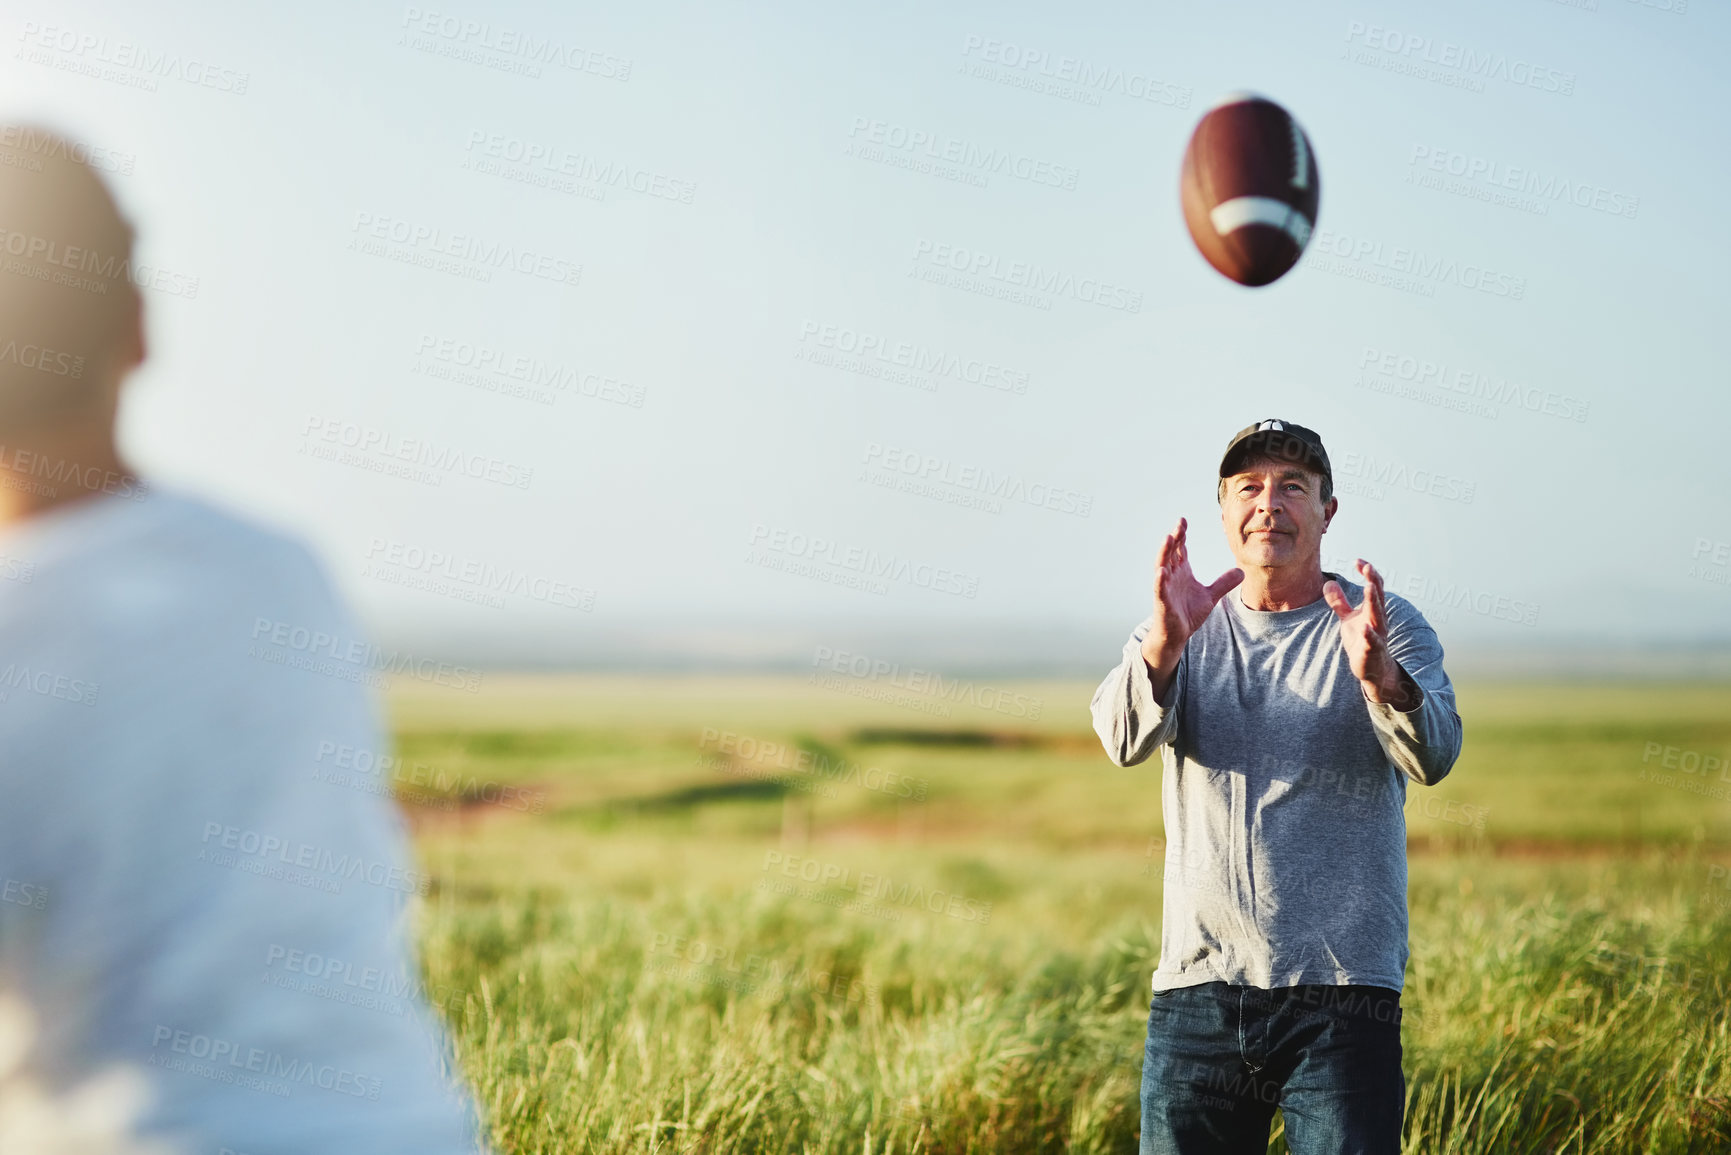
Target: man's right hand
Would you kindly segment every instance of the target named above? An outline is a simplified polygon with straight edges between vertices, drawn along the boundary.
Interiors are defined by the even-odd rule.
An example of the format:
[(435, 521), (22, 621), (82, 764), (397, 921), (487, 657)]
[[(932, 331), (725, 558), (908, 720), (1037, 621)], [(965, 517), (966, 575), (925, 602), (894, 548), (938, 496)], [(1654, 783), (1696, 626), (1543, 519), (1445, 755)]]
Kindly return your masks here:
[(1152, 623), (1140, 649), (1147, 665), (1155, 699), (1163, 699), (1171, 685), (1180, 657), (1189, 638), (1203, 623), (1221, 598), (1244, 580), (1244, 572), (1235, 566), (1205, 587), (1195, 577), (1189, 564), (1186, 542), (1187, 521), (1182, 517), (1174, 531), (1166, 536), (1158, 553), (1154, 577)]

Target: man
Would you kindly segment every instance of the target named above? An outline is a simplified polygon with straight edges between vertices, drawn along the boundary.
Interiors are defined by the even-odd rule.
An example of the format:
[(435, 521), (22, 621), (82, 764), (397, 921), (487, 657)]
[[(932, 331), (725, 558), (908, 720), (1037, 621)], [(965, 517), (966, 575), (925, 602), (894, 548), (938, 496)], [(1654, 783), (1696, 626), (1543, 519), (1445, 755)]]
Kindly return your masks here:
[(1269, 419), (1234, 434), (1219, 467), (1222, 530), (1238, 565), (1205, 586), (1191, 572), (1183, 517), (1157, 552), (1152, 616), (1137, 627), (1091, 703), (1095, 728), (1114, 763), (1133, 766), (1160, 751), (1166, 851), (1161, 958), (1154, 977), (1143, 1074), (1141, 1152), (1225, 1155), (1265, 1151), (1276, 1105), (1294, 1155), (1399, 1152), (1404, 1111), (1399, 999), (1408, 954), (1404, 804), (1407, 781), (1433, 786), (1448, 773), (1459, 753), (1463, 732), (1435, 633), (1410, 602), (1385, 592), (1379, 572), (1360, 559), (1362, 585), (1321, 569), (1321, 540), (1338, 509), (1327, 452), (1313, 430)]
[[(407, 893), (424, 892), (384, 775), (358, 789), (333, 783), (335, 765), (377, 764), (387, 745), (355, 626), (306, 548), (192, 497), (144, 487), (117, 451), (114, 428), (121, 383), (145, 356), (141, 300), (130, 278), (133, 232), (71, 143), (38, 128), (0, 128), (0, 533), (0, 1005), (8, 1034), (0, 1050), (0, 1135), (18, 1135), (20, 1101), (82, 1142), (105, 1127), (115, 1148), (251, 1155), (350, 1152), (455, 1155), (482, 1150), (474, 1108), (420, 989), (405, 920)], [(72, 1150), (38, 1135), (30, 1150)], [(335, 639), (314, 659), (304, 639)]]

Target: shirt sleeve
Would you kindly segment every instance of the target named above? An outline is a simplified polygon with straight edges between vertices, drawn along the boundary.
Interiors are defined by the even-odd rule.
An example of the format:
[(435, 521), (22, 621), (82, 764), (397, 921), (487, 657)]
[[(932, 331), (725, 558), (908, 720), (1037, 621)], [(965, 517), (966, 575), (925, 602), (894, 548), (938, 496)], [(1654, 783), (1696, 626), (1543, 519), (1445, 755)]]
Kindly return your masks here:
[(1390, 761), (1406, 777), (1422, 785), (1434, 785), (1447, 776), (1458, 757), (1464, 736), (1452, 684), (1443, 667), (1443, 650), (1435, 632), (1414, 605), (1397, 595), (1385, 594), (1388, 617), (1388, 643), (1391, 654), (1414, 680), (1421, 692), (1420, 702), (1410, 711), (1399, 711), (1390, 704), (1365, 700), (1373, 728)]
[(1131, 766), (1145, 761), (1160, 745), (1172, 742), (1177, 734), (1178, 704), (1182, 699), (1187, 667), (1186, 654), (1182, 654), (1163, 703), (1155, 699), (1147, 665), (1140, 650), (1153, 621), (1148, 618), (1134, 630), (1123, 650), (1122, 659), (1098, 687), (1091, 701), (1092, 721), (1107, 754), (1117, 766)]

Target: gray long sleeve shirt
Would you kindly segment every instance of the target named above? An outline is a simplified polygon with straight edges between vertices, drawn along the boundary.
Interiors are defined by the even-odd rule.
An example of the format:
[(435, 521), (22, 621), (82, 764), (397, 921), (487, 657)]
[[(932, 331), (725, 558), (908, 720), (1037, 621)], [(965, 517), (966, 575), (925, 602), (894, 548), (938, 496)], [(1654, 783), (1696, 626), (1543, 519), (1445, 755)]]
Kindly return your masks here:
[[(1390, 653), (1422, 689), (1422, 701), (1409, 713), (1369, 701), (1349, 666), (1337, 617), (1324, 599), (1286, 612), (1249, 610), (1236, 589), (1224, 596), (1186, 645), (1164, 702), (1156, 701), (1140, 647), (1153, 619), (1139, 625), (1091, 701), (1094, 726), (1113, 762), (1128, 767), (1160, 752), (1166, 841), (1161, 956), (1152, 984), (1156, 991), (1217, 981), (1269, 989), (1302, 984), (1368, 984), (1401, 991), (1408, 957), (1404, 804), (1407, 780), (1432, 786), (1449, 772), (1461, 748), (1462, 728), (1436, 633), (1411, 603), (1392, 592), (1385, 595)], [(1365, 588), (1336, 574), (1326, 573), (1359, 606)]]

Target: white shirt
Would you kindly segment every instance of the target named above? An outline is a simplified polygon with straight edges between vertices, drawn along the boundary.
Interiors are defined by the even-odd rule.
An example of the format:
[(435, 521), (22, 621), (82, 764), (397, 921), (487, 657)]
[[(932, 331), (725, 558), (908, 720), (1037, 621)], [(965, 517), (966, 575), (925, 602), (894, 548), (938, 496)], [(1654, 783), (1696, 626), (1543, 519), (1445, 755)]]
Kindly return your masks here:
[(69, 1087), (114, 1064), (139, 1072), (151, 1096), (132, 1134), (173, 1139), (190, 1151), (446, 1154), (482, 1151), (473, 1106), (417, 982), (406, 897), (426, 884), (412, 861), (400, 814), (387, 794), (328, 781), (334, 749), (387, 753), (373, 670), (361, 634), (306, 548), (189, 496), (155, 490), (145, 497), (97, 496), (0, 530), (0, 990), (30, 1007), (40, 1028), (27, 1070), (48, 1087)]

